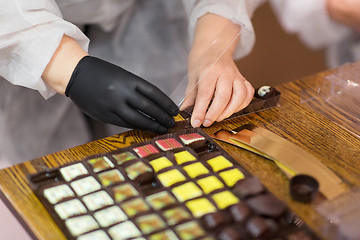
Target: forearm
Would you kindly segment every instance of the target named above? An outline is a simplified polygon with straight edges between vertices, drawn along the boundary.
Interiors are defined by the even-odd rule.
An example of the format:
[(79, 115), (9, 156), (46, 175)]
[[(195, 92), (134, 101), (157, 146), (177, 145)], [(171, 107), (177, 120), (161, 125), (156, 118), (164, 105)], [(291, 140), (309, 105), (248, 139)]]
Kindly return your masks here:
[(58, 93), (65, 95), (65, 90), (73, 72), (77, 64), (84, 56), (88, 55), (78, 43), (72, 38), (66, 35), (64, 35), (58, 47), (44, 71), (42, 75), (43, 80)]
[(190, 55), (194, 55), (201, 56), (204, 54), (209, 54), (209, 57), (217, 58), (228, 46), (228, 50), (224, 54), (228, 56), (232, 56), (234, 52), (238, 42), (235, 38), (239, 33), (241, 29), (240, 25), (234, 23), (227, 19), (215, 14), (208, 13), (203, 16), (199, 18), (197, 23), (193, 42)]
[(358, 0), (346, 0), (342, 1), (334, 0), (327, 0), (327, 9), (330, 16), (332, 18), (337, 21), (341, 23), (349, 26), (360, 31), (360, 15), (359, 11), (360, 5), (360, 1)]

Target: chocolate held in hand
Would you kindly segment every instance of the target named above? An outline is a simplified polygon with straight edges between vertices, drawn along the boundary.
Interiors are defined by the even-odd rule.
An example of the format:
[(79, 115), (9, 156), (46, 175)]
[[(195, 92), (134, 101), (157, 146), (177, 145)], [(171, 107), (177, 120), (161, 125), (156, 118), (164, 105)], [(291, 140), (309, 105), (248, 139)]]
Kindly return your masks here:
[(264, 99), (264, 100), (269, 99), (278, 95), (279, 93), (274, 87), (268, 86), (263, 86), (257, 89), (256, 88), (255, 95), (254, 93), (255, 98)]
[[(273, 87), (269, 86), (262, 86), (262, 87), (255, 89), (255, 93), (253, 98), (249, 105), (243, 109), (227, 118), (224, 120), (230, 119), (244, 115), (252, 113), (266, 110), (277, 106), (280, 98), (280, 92)], [(191, 118), (194, 107), (195, 106), (191, 106), (186, 109), (182, 110), (180, 113), (181, 116), (189, 122)]]

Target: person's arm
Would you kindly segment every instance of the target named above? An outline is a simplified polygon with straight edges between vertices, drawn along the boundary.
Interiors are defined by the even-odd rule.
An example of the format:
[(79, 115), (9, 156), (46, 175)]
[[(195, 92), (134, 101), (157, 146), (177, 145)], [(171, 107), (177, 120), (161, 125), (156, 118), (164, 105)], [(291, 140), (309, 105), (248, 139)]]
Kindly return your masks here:
[(329, 13), (330, 16), (335, 20), (339, 22), (349, 26), (357, 30), (358, 31), (360, 31), (360, 11), (359, 13), (360, 5), (360, 0), (344, 0), (340, 1), (336, 0), (327, 0), (327, 9)]
[(42, 79), (53, 89), (60, 94), (65, 95), (65, 90), (67, 86), (73, 72), (76, 66), (81, 59), (88, 54), (74, 39), (66, 35), (64, 35), (58, 47), (50, 61), (46, 67), (42, 75)]
[[(239, 25), (233, 23), (227, 19), (215, 14), (207, 13), (198, 19), (195, 32), (193, 44), (189, 56), (188, 68), (189, 74), (189, 81), (187, 89), (188, 94), (182, 105), (182, 109), (194, 105), (191, 121), (192, 127), (198, 127), (202, 125), (206, 127), (210, 126), (215, 121), (220, 121), (230, 116), (248, 105), (252, 98), (254, 90), (250, 83), (242, 76), (234, 62), (233, 55), (238, 42), (235, 40), (221, 58), (213, 65), (214, 62), (221, 53), (240, 31), (241, 29)], [(225, 27), (228, 34), (217, 36)], [(212, 99), (211, 106), (208, 105)], [(198, 86), (194, 87), (198, 81)], [(216, 40), (216, 44), (212, 44)]]
[(172, 127), (174, 124), (173, 116), (177, 114), (178, 110), (177, 106), (162, 92), (156, 87), (144, 80), (120, 67), (103, 60), (88, 55), (77, 43), (74, 39), (64, 35), (58, 47), (44, 71), (42, 77), (46, 83), (58, 92), (67, 96), (85, 113), (93, 118), (103, 122), (125, 127), (147, 130), (159, 133), (166, 133), (168, 128)]

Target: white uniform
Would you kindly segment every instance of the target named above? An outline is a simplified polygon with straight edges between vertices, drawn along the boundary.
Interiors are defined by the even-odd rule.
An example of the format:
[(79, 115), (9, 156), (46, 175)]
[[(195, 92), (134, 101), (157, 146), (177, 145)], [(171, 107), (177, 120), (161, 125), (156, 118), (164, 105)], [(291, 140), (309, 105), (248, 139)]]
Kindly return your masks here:
[(313, 49), (317, 49), (326, 48), (327, 57), (326, 58), (328, 67), (331, 68), (337, 67), (348, 62), (360, 61), (360, 33), (354, 31), (348, 26), (339, 23), (330, 18), (326, 8), (326, 0), (270, 0), (270, 3), (274, 10), (278, 18), (280, 23), (287, 32), (293, 34), (297, 34), (302, 41), (309, 47)]
[[(86, 50), (91, 39), (89, 53), (119, 65), (155, 84), (166, 93), (170, 94), (180, 80), (185, 76), (189, 43), (192, 39), (197, 19), (208, 12), (214, 13), (241, 23), (251, 32), (252, 28), (250, 17), (262, 0), (126, 0), (0, 0), (0, 75), (5, 79), (0, 79), (0, 166), (7, 165), (6, 161), (12, 164), (27, 160), (90, 141), (89, 134), (81, 114), (67, 98), (57, 95), (45, 101), (40, 95), (47, 99), (56, 93), (41, 80), (42, 73), (51, 58), (64, 34), (74, 38)], [(241, 39), (235, 57), (241, 57), (249, 53), (254, 43), (254, 34), (244, 34)], [(89, 40), (79, 29), (85, 30)]]

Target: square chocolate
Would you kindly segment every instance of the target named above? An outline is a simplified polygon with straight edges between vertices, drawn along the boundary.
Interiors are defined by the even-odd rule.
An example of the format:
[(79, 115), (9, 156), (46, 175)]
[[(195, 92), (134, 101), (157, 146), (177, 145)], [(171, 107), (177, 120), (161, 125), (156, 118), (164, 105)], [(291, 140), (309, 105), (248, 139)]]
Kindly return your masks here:
[(200, 226), (198, 222), (194, 221), (192, 221), (176, 226), (175, 229), (176, 233), (180, 236), (181, 239), (195, 239), (203, 236), (206, 234), (202, 227)]
[(75, 237), (95, 229), (99, 228), (99, 226), (95, 219), (89, 215), (83, 215), (85, 216), (81, 216), (72, 218), (65, 220), (65, 224), (71, 234), (71, 235)]
[(141, 213), (143, 213), (151, 210), (149, 206), (147, 204), (143, 199), (139, 197), (139, 198), (132, 199), (125, 202), (120, 205), (127, 215), (131, 217)]
[(106, 233), (102, 230), (97, 230), (80, 236), (76, 239), (79, 240), (110, 240), (110, 239)]
[(114, 204), (114, 202), (112, 198), (106, 192), (102, 190), (85, 196), (82, 199), (86, 205), (89, 210), (92, 211), (99, 209), (103, 207), (108, 206)]
[(99, 174), (98, 173), (98, 177), (102, 185), (106, 187), (107, 186), (119, 183), (125, 181), (125, 180), (124, 176), (120, 173), (120, 171), (116, 169), (111, 169), (113, 170), (106, 171)]
[(191, 200), (185, 203), (186, 207), (189, 209), (193, 216), (198, 217), (200, 217), (204, 215), (209, 213), (214, 212), (217, 210), (215, 206), (206, 198), (200, 198), (192, 200)]
[(167, 157), (163, 156), (163, 157), (158, 158), (151, 161), (150, 164), (153, 168), (155, 172), (157, 172), (165, 168), (173, 166), (173, 164)]
[(137, 161), (133, 163), (125, 168), (127, 175), (130, 179), (131, 180), (133, 180), (139, 183), (143, 183), (152, 181), (154, 177), (153, 173), (153, 169), (142, 161)]
[(127, 183), (119, 185), (118, 185), (111, 188), (111, 190), (113, 193), (114, 198), (117, 203), (121, 202), (129, 198), (136, 196), (138, 196), (139, 193), (138, 192), (131, 184)]
[(142, 145), (144, 146), (137, 147), (133, 149), (137, 154), (140, 158), (144, 158), (153, 154), (159, 153), (159, 151), (156, 147), (151, 144), (146, 144), (148, 145)]
[(79, 196), (80, 196), (96, 191), (100, 189), (101, 187), (100, 183), (93, 177), (91, 176), (89, 176), (72, 182), (70, 184), (71, 186), (77, 194)]
[(155, 142), (159, 148), (163, 151), (167, 151), (172, 150), (174, 149), (183, 147), (183, 145), (181, 144), (173, 138), (169, 138), (167, 139), (163, 139), (155, 141)]
[(179, 202), (183, 202), (187, 200), (195, 198), (201, 196), (203, 193), (201, 189), (193, 182), (188, 182), (173, 188), (172, 191), (175, 196), (178, 200)]
[(195, 178), (201, 175), (208, 174), (209, 172), (209, 170), (203, 165), (204, 164), (200, 162), (196, 162), (191, 164), (190, 164), (183, 167), (183, 168), (187, 174), (188, 174), (190, 178)]
[(178, 165), (180, 165), (186, 162), (189, 162), (197, 160), (195, 159), (197, 158), (188, 151), (186, 150), (184, 151), (178, 152), (174, 154), (175, 159)]
[(146, 215), (136, 218), (136, 220), (135, 220), (140, 229), (142, 233), (146, 234), (150, 234), (154, 232), (162, 229), (166, 227), (166, 225), (165, 223), (160, 216), (154, 213), (152, 214)]
[(198, 141), (205, 140), (205, 138), (199, 134), (197, 133), (190, 133), (188, 134), (184, 134), (179, 136), (180, 140), (181, 139), (185, 145), (189, 145), (193, 143)]
[(175, 225), (177, 224), (191, 219), (191, 216), (189, 212), (184, 208), (180, 206), (166, 210), (163, 212), (163, 216), (165, 217), (167, 223), (171, 226)]
[(92, 168), (94, 172), (98, 172), (111, 168), (115, 167), (114, 166), (114, 164), (106, 157), (100, 157), (92, 159), (91, 159), (87, 161), (90, 165)]
[(163, 191), (156, 193), (146, 197), (146, 201), (150, 204), (153, 209), (158, 210), (162, 209), (163, 208), (176, 203), (176, 202), (175, 198), (168, 192), (166, 191)]
[(54, 209), (55, 211), (59, 216), (62, 220), (78, 215), (84, 214), (88, 211), (87, 210), (83, 204), (77, 199), (71, 199), (73, 200), (66, 201), (58, 204), (54, 206)]
[(158, 175), (158, 178), (163, 186), (168, 187), (169, 187), (175, 184), (176, 183), (182, 182), (186, 180), (186, 177), (177, 169), (171, 169), (171, 170), (164, 172)]
[(209, 176), (207, 177), (202, 178), (198, 180), (197, 179), (197, 183), (201, 188), (204, 192), (206, 194), (210, 193), (216, 190), (224, 188), (224, 184), (215, 176)]
[(118, 240), (129, 239), (139, 237), (141, 236), (141, 232), (140, 231), (133, 222), (129, 221), (125, 221), (125, 222), (120, 223), (112, 227), (110, 227), (108, 231), (110, 235), (113, 240)]
[(62, 200), (75, 196), (74, 192), (72, 191), (68, 185), (63, 184), (57, 186), (46, 188), (43, 192), (44, 196), (51, 204), (55, 204)]
[(107, 227), (116, 223), (118, 223), (124, 221), (128, 219), (127, 215), (117, 206), (112, 206), (98, 211), (94, 213), (94, 216), (95, 218), (99, 223), (102, 227)]
[(77, 163), (64, 167), (60, 168), (60, 171), (63, 177), (66, 181), (70, 181), (74, 179), (79, 176), (88, 174), (88, 172), (84, 165), (81, 163)]
[(134, 160), (137, 158), (133, 153), (129, 152), (122, 152), (124, 153), (120, 153), (112, 155), (112, 156), (116, 161), (118, 165), (121, 165), (129, 161)]

